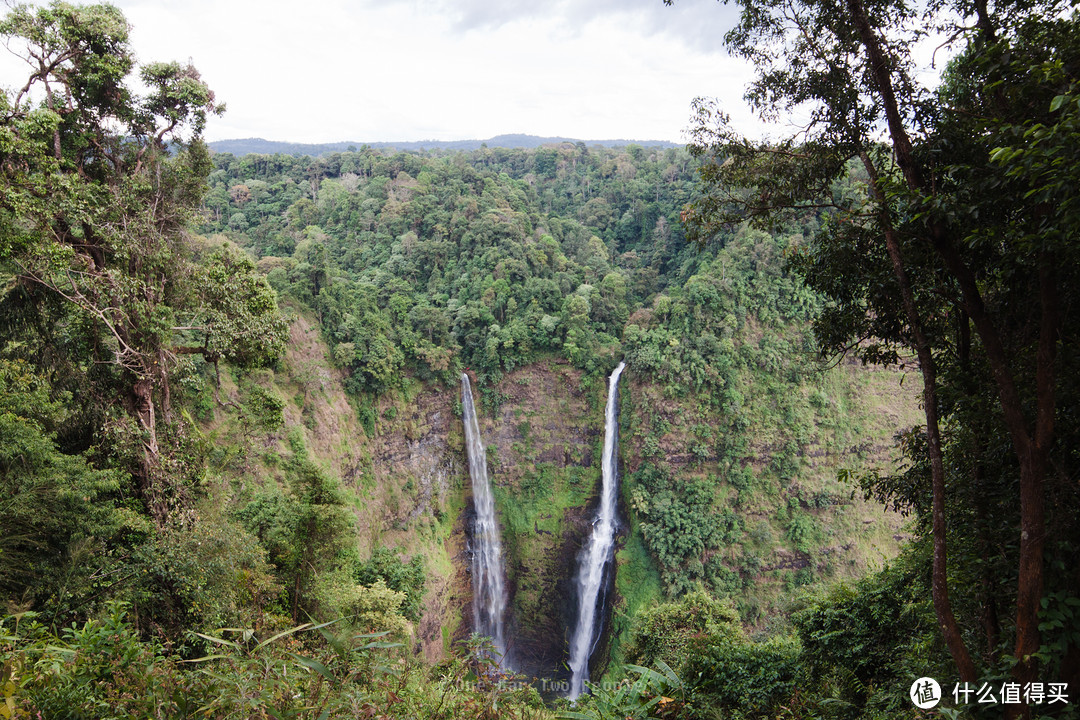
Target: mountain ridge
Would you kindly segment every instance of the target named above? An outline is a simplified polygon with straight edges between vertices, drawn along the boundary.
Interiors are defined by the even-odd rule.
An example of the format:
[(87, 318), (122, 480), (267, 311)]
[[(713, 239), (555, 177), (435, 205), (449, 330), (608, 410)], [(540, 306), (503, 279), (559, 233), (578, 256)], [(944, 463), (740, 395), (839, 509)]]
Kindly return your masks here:
[(518, 133), (497, 135), (491, 138), (450, 141), (429, 140), (413, 141), (392, 141), (370, 142), (345, 141), (328, 143), (297, 143), (256, 138), (230, 139), (208, 142), (209, 147), (216, 152), (238, 155), (251, 154), (269, 154), (306, 155), (317, 157), (330, 153), (348, 151), (350, 147), (357, 149), (364, 146), (381, 149), (390, 148), (409, 151), (446, 150), (473, 151), (484, 146), (519, 149), (533, 149), (547, 144), (564, 143), (583, 143), (588, 146), (619, 147), (630, 145), (669, 147), (683, 147), (678, 143), (660, 140), (628, 140), (624, 139), (586, 140), (557, 136), (546, 137)]

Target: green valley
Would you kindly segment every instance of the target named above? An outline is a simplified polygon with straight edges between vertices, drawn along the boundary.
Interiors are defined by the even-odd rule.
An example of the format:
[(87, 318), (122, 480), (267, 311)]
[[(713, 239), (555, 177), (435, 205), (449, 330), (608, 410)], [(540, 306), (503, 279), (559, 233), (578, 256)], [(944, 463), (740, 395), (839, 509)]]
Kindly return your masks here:
[[(28, 85), (3, 93), (0, 135), (0, 718), (780, 718), (1009, 717), (1076, 717), (1075, 703), (1000, 702), (989, 710), (950, 694), (955, 682), (1064, 689), (1080, 683), (1075, 362), (1072, 142), (1077, 139), (1077, 19), (1021, 9), (979, 15), (978, 32), (950, 62), (934, 104), (898, 81), (906, 66), (875, 61), (836, 84), (909, 9), (805, 9), (819, 34), (784, 35), (786, 17), (748, 0), (727, 45), (755, 64), (758, 108), (790, 109), (813, 97), (822, 134), (766, 143), (739, 137), (718, 108), (698, 102), (692, 145), (538, 140), (528, 146), (281, 145), (297, 154), (218, 152), (202, 135), (224, 108), (191, 64), (136, 62), (125, 17), (111, 5), (10, 7), (0, 33), (29, 47)], [(496, 513), (504, 595), (505, 658), (476, 630), (478, 528), (463, 416), (462, 376), (471, 383)], [(569, 701), (570, 643), (579, 611), (578, 569), (599, 519), (605, 435), (617, 426), (617, 525), (587, 659), (591, 692)], [(915, 678), (941, 680), (942, 706), (913, 710)], [(780, 37), (803, 49), (807, 64), (786, 63)], [(610, 375), (622, 362), (617, 405), (606, 411)]]

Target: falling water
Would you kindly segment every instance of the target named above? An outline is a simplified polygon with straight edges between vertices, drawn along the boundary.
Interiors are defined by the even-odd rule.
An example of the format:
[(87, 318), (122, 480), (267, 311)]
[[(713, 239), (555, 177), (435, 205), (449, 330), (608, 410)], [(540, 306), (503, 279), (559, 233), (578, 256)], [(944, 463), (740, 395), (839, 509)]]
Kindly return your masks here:
[(605, 415), (605, 435), (602, 466), (602, 485), (601, 498), (591, 536), (579, 557), (579, 570), (576, 582), (579, 602), (578, 620), (570, 642), (570, 667), (572, 675), (569, 697), (573, 701), (579, 696), (589, 675), (588, 662), (599, 636), (603, 619), (597, 612), (602, 608), (601, 590), (604, 586), (605, 570), (612, 562), (615, 532), (617, 527), (616, 510), (617, 487), (618, 405), (617, 384), (626, 363), (620, 362), (609, 378), (608, 393)]
[(462, 374), (462, 398), (466, 444), (475, 511), (473, 530), (472, 574), (473, 590), (473, 627), (475, 632), (491, 637), (500, 660), (505, 657), (506, 647), (503, 632), (503, 617), (506, 604), (501, 545), (493, 495), (488, 477), (485, 448), (481, 440), (468, 374)]

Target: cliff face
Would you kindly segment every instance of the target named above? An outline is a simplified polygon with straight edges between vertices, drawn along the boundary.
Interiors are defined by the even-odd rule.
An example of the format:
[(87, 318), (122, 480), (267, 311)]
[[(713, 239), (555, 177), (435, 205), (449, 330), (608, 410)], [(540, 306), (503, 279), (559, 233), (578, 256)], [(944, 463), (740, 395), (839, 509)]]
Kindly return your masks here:
[(590, 529), (592, 501), (599, 489), (603, 399), (601, 387), (583, 385), (582, 373), (563, 361), (551, 360), (520, 368), (506, 375), (495, 390), (502, 403), (494, 415), (484, 419), (484, 428), (504, 531), (509, 585), (512, 594), (510, 622), (514, 665), (527, 674), (548, 677), (560, 676), (575, 608), (571, 579), (575, 573), (578, 552)]
[[(840, 481), (841, 470), (850, 478), (865, 472), (895, 473), (900, 460), (893, 435), (920, 423), (917, 392), (922, 382), (899, 371), (865, 367), (850, 362), (806, 375), (799, 382), (781, 382), (758, 375), (740, 377), (738, 402), (718, 405), (695, 396), (673, 397), (648, 379), (629, 373), (623, 395), (622, 488), (634, 530), (620, 555), (618, 615), (632, 618), (640, 606), (676, 584), (701, 583), (716, 594), (733, 598), (747, 625), (764, 627), (797, 587), (838, 578), (860, 576), (894, 556), (907, 536), (902, 517), (863, 497), (857, 483)], [(707, 489), (711, 512), (725, 516), (724, 542), (659, 566), (663, 578), (656, 577), (641, 557), (662, 544), (665, 508), (659, 508), (642, 476), (658, 466), (670, 475), (674, 499)], [(652, 526), (643, 534), (640, 523), (648, 521)]]
[[(670, 580), (657, 572), (692, 572), (695, 563), (720, 567), (739, 582), (712, 588), (735, 599), (749, 624), (763, 623), (792, 586), (844, 574), (856, 575), (892, 552), (903, 537), (899, 519), (860, 499), (835, 481), (837, 468), (890, 467), (893, 431), (918, 421), (914, 394), (900, 385), (901, 375), (844, 365), (801, 385), (764, 388), (747, 379), (741, 408), (717, 407), (706, 398), (667, 396), (662, 387), (628, 369), (622, 387), (622, 513), (627, 524), (620, 539), (619, 568), (609, 649), (615, 658), (636, 612), (659, 598)], [(468, 636), (471, 598), (468, 551), (471, 503), (460, 408), (460, 388), (412, 382), (364, 407), (344, 393), (342, 372), (333, 367), (314, 321), (301, 315), (293, 321), (288, 356), (277, 372), (225, 382), (222, 396), (238, 399), (253, 381), (284, 398), (286, 428), (255, 442), (270, 451), (284, 446), (287, 433), (300, 433), (312, 458), (340, 481), (355, 517), (361, 557), (386, 546), (403, 557), (422, 554), (426, 567), (426, 592), (414, 636), (419, 650), (433, 663), (446, 656), (453, 643)], [(494, 388), (478, 387), (480, 422), (502, 528), (510, 602), (507, 623), (514, 665), (529, 675), (559, 677), (575, 610), (572, 582), (580, 549), (588, 534), (599, 488), (606, 382), (553, 358), (509, 371)], [(721, 547), (709, 547), (676, 569), (656, 564), (652, 537), (642, 533), (642, 499), (638, 473), (648, 464), (662, 465), (672, 478), (675, 499), (688, 483), (709, 483), (709, 513), (735, 515), (735, 528)], [(273, 482), (273, 465), (250, 460), (242, 482)], [(227, 433), (229, 412), (220, 410), (210, 432)]]
[[(253, 442), (264, 454), (262, 464), (255, 456), (243, 464), (240, 482), (268, 483), (277, 477), (270, 455), (287, 452), (285, 436), (299, 432), (311, 457), (340, 482), (353, 511), (359, 553), (365, 557), (379, 547), (393, 548), (402, 558), (420, 553), (426, 560), (426, 591), (415, 636), (420, 651), (434, 663), (471, 632), (471, 580), (469, 576), (468, 542), (472, 508), (460, 408), (460, 388), (410, 382), (405, 391), (387, 393), (366, 409), (345, 394), (343, 373), (332, 365), (314, 319), (300, 315), (292, 321), (287, 357), (276, 372), (263, 371), (253, 382), (285, 400), (285, 428)], [(591, 521), (587, 506), (599, 485), (602, 389), (583, 386), (582, 372), (557, 359), (520, 368), (507, 374), (496, 387), (476, 389), (499, 404), (493, 413), (490, 402), (480, 404), (480, 422), (503, 528), (510, 604), (508, 620), (515, 663), (530, 673), (552, 675), (564, 662), (566, 626), (572, 621), (568, 593), (577, 553)], [(240, 421), (228, 407), (219, 410), (209, 432), (219, 438), (234, 437)], [(226, 376), (222, 399), (240, 402), (253, 379)], [(366, 430), (358, 419), (362, 412), (372, 419)]]
[[(565, 659), (566, 629), (571, 619), (569, 580), (574, 571), (578, 549), (590, 526), (589, 502), (599, 484), (599, 446), (602, 434), (595, 396), (582, 386), (581, 372), (558, 360), (525, 366), (507, 374), (495, 388), (476, 388), (499, 403), (494, 413), (481, 401), (479, 419), (501, 523), (510, 602), (507, 623), (514, 666), (530, 675), (555, 675)], [(355, 439), (367, 464), (355, 489), (362, 499), (357, 508), (362, 537), (374, 547), (379, 544), (425, 553), (428, 558), (428, 593), (418, 631), (425, 655), (434, 661), (448, 651), (450, 643), (468, 637), (471, 606), (468, 548), (472, 509), (460, 408), (460, 387), (417, 386), (411, 393), (381, 399), (374, 436)]]
[(361, 539), (369, 553), (380, 545), (399, 549), (404, 554), (422, 553), (426, 557), (427, 587), (417, 638), (430, 662), (444, 658), (454, 629), (459, 627), (462, 610), (470, 595), (462, 512), (465, 502), (463, 494), (468, 485), (460, 419), (454, 414), (454, 396), (442, 389), (417, 387), (413, 393), (381, 400), (374, 436), (356, 438), (365, 451), (365, 481), (357, 491), (356, 511)]

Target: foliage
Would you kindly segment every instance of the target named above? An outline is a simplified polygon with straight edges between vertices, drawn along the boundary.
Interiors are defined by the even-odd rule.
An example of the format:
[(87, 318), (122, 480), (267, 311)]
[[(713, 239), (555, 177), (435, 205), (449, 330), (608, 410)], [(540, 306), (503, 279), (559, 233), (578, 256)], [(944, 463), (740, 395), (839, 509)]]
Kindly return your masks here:
[(782, 703), (787, 702), (794, 692), (801, 662), (799, 642), (790, 636), (779, 635), (761, 643), (747, 639), (740, 624), (738, 615), (730, 603), (718, 601), (699, 588), (677, 601), (665, 603), (640, 613), (636, 621), (627, 654), (630, 659), (642, 664), (656, 664), (661, 667), (674, 666), (686, 686), (679, 685), (685, 698), (692, 699), (694, 712), (686, 717), (708, 717), (710, 713), (720, 713), (725, 717), (769, 717)]
[(294, 625), (272, 635), (241, 628), (192, 635), (211, 651), (189, 662), (179, 662), (160, 646), (140, 641), (125, 617), (129, 608), (115, 603), (104, 618), (66, 628), (56, 636), (28, 614), (0, 620), (0, 665), (3, 669), (3, 717), (20, 718), (38, 717), (111, 719), (131, 717), (218, 718), (263, 717), (294, 718), (375, 716), (389, 718), (509, 717), (523, 720), (547, 717), (534, 691), (519, 681), (490, 690), (476, 681), (469, 658), (456, 658), (440, 668), (429, 669), (403, 658), (398, 644), (385, 640), (385, 633), (358, 633), (341, 629), (334, 623)]
[(212, 363), (222, 359), (241, 367), (257, 367), (272, 363), (283, 353), (285, 344), (285, 320), (277, 311), (275, 294), (264, 279), (256, 273), (254, 263), (242, 250), (224, 242), (220, 247), (195, 255), (203, 270), (195, 279), (201, 284), (198, 292), (199, 303), (189, 321), (202, 335), (201, 354)]
[(155, 716), (163, 704), (175, 707), (171, 677), (155, 672), (154, 663), (160, 648), (139, 642), (126, 620), (127, 608), (122, 602), (111, 605), (105, 618), (71, 625), (54, 634), (36, 620), (32, 613), (6, 618), (0, 625), (0, 646), (4, 667), (13, 686), (6, 699), (11, 718), (28, 718), (40, 716), (64, 718), (116, 718), (134, 715)]
[[(1075, 473), (1075, 359), (1069, 349), (1076, 319), (1065, 311), (1075, 287), (1075, 189), (1071, 163), (1080, 20), (1054, 1), (988, 7), (980, 2), (928, 7), (924, 16), (905, 3), (797, 3), (782, 8), (748, 0), (726, 43), (758, 69), (747, 96), (768, 119), (799, 109), (807, 119), (797, 136), (763, 144), (738, 137), (714, 104), (700, 103), (694, 150), (703, 160), (704, 197), (687, 211), (702, 240), (737, 217), (777, 225), (810, 208), (831, 208), (833, 217), (794, 255), (793, 266), (829, 300), (814, 327), (824, 353), (852, 352), (867, 362), (894, 364), (915, 351), (923, 377), (926, 426), (906, 443), (912, 464), (905, 474), (870, 481), (870, 493), (916, 512), (919, 532), (934, 541), (932, 589), (939, 627), (962, 678), (973, 681), (980, 673), (976, 646), (989, 672), (1010, 672), (1020, 683), (1036, 680), (1044, 632), (1060, 631), (1039, 619), (1042, 598), (1057, 593), (1071, 594), (1077, 578), (1046, 574), (1076, 538), (1077, 494), (1060, 482)], [(915, 70), (916, 46), (928, 26), (938, 28), (957, 52), (939, 88), (923, 87)], [(857, 167), (866, 191), (845, 192), (844, 184)]]
[(639, 664), (650, 665), (660, 659), (679, 668), (690, 655), (690, 647), (695, 638), (709, 637), (720, 643), (725, 638), (736, 638), (742, 634), (738, 622), (738, 615), (730, 604), (717, 600), (700, 588), (675, 601), (664, 603), (641, 612), (635, 621), (627, 656), (630, 661)]
[(799, 659), (806, 698), (816, 699), (819, 711), (827, 717), (854, 717), (871, 712), (886, 717), (907, 711), (907, 698), (895, 691), (913, 677), (940, 674), (947, 677), (953, 672), (943, 662), (945, 655), (938, 639), (932, 609), (927, 601), (926, 575), (918, 571), (918, 565), (926, 562), (918, 551), (908, 551), (894, 564), (857, 582), (854, 586), (839, 583), (823, 595), (810, 599), (791, 617), (803, 648)]
[(644, 720), (648, 718), (676, 718), (691, 710), (687, 702), (687, 688), (675, 672), (660, 659), (655, 663), (658, 670), (629, 664), (625, 669), (638, 675), (634, 681), (627, 679), (610, 687), (605, 684), (586, 684), (590, 694), (581, 696), (574, 710), (561, 711), (557, 717), (569, 720)]
[[(247, 301), (241, 286), (262, 287), (249, 266), (221, 269), (220, 257), (196, 265), (183, 231), (191, 210), (199, 201), (207, 155), (197, 141), (207, 114), (218, 109), (195, 69), (170, 63), (145, 65), (141, 79), (150, 92), (140, 99), (123, 85), (133, 65), (124, 18), (111, 6), (78, 7), (58, 2), (42, 8), (14, 7), (0, 25), (8, 45), (31, 62), (31, 76), (24, 87), (3, 97), (0, 261), (5, 278), (3, 343), (23, 387), (4, 386), (4, 403), (12, 403), (27, 391), (26, 378), (38, 377), (34, 412), (4, 415), (4, 448), (18, 451), (5, 464), (4, 561), (19, 563), (18, 573), (4, 573), (4, 599), (50, 609), (53, 622), (92, 612), (109, 593), (133, 593), (152, 609), (170, 606), (155, 601), (180, 594), (185, 612), (165, 620), (175, 637), (176, 622), (227, 610), (209, 607), (198, 580), (170, 590), (140, 583), (149, 568), (138, 566), (154, 546), (152, 529), (129, 498), (139, 496), (158, 524), (192, 518), (191, 488), (201, 474), (198, 448), (173, 410), (170, 378), (179, 364), (176, 328), (208, 303), (223, 304), (199, 291), (204, 271), (233, 284), (237, 302)], [(216, 570), (207, 554), (187, 554), (207, 567), (171, 567), (187, 580)], [(263, 320), (277, 313), (265, 291), (253, 313)], [(232, 307), (219, 310), (219, 318), (231, 320)]]
[(384, 545), (374, 550), (371, 557), (366, 561), (356, 563), (354, 571), (355, 581), (362, 585), (369, 586), (380, 580), (391, 589), (405, 594), (401, 608), (402, 614), (408, 619), (414, 622), (419, 621), (421, 613), (421, 603), (424, 591), (425, 577), (424, 561), (421, 555), (414, 555), (407, 563), (400, 559), (398, 555)]
[(641, 532), (650, 550), (656, 557), (669, 592), (677, 595), (703, 578), (703, 571), (697, 574), (684, 571), (684, 565), (700, 558), (705, 551), (717, 548), (736, 539), (739, 533), (739, 518), (730, 512), (716, 513), (713, 509), (713, 484), (705, 480), (687, 480), (676, 485), (668, 469), (647, 463), (627, 479), (631, 497), (631, 506), (641, 519)]
[(6, 597), (21, 597), (23, 602), (33, 603), (48, 598), (59, 605), (68, 602), (69, 580), (103, 570), (108, 561), (100, 557), (106, 544), (124, 530), (135, 531), (138, 521), (118, 507), (114, 497), (124, 478), (120, 472), (95, 469), (83, 453), (65, 453), (57, 444), (57, 431), (69, 414), (65, 408), (65, 395), (52, 399), (48, 382), (26, 361), (0, 359), (0, 498), (0, 588)]
[[(0, 181), (0, 267), (15, 277), (1, 298), (14, 321), (7, 328), (7, 338), (62, 336), (53, 354), (35, 357), (32, 344), (22, 349), (27, 360), (49, 363), (49, 370), (79, 368), (101, 414), (113, 407), (122, 409), (127, 418), (113, 418), (115, 439), (146, 505), (159, 525), (180, 517), (191, 507), (191, 484), (199, 472), (183, 423), (174, 414), (170, 380), (182, 354), (198, 353), (212, 361), (225, 358), (248, 364), (267, 362), (281, 351), (283, 326), (266, 282), (254, 275), (252, 263), (226, 251), (196, 259), (185, 226), (201, 199), (209, 158), (199, 138), (208, 115), (223, 110), (193, 67), (170, 62), (143, 65), (139, 78), (148, 91), (139, 97), (125, 85), (136, 64), (128, 44), (128, 25), (118, 10), (108, 5), (78, 7), (58, 0), (45, 7), (15, 6), (0, 24), (0, 34), (29, 65), (27, 84), (0, 99), (4, 119), (0, 133), (4, 156)], [(90, 434), (108, 424), (99, 416)], [(95, 364), (94, 373), (81, 370)]]
[[(676, 208), (689, 197), (688, 156), (677, 150), (606, 149), (566, 146), (540, 151), (486, 149), (445, 158), (369, 149), (328, 155), (316, 160), (283, 156), (217, 157), (203, 223), (204, 232), (224, 232), (254, 252), (276, 286), (318, 310), (337, 363), (351, 371), (355, 390), (380, 392), (394, 385), (405, 367), (422, 378), (452, 379), (463, 365), (489, 378), (557, 349), (581, 367), (597, 367), (596, 355), (615, 343), (632, 308), (659, 286), (659, 274), (677, 248)], [(555, 157), (559, 173), (537, 172)], [(238, 210), (244, 212), (243, 228), (233, 221)], [(616, 163), (633, 170), (613, 172)]]
[(131, 589), (123, 594), (133, 605), (138, 625), (142, 631), (172, 641), (178, 646), (186, 640), (185, 633), (192, 628), (252, 626), (263, 619), (282, 589), (266, 559), (266, 553), (257, 538), (211, 508), (204, 508), (196, 520), (186, 527), (166, 529), (135, 551), (131, 565), (135, 575)]
[(722, 638), (710, 637), (696, 641), (690, 646), (683, 672), (687, 685), (693, 689), (695, 705), (705, 711), (719, 711), (732, 718), (751, 717), (773, 718), (782, 705), (788, 704), (799, 683), (801, 661), (799, 641), (789, 636), (775, 636), (760, 643), (738, 638)]
[[(305, 616), (322, 617), (321, 604), (340, 612), (357, 599), (343, 600), (337, 591), (356, 593), (351, 587), (356, 582), (346, 576), (335, 579), (342, 565), (351, 562), (355, 554), (355, 530), (342, 496), (339, 482), (317, 466), (308, 456), (301, 439), (294, 447), (294, 452), (285, 465), (289, 486), (286, 491), (273, 486), (256, 494), (235, 514), (242, 525), (255, 535), (266, 549), (285, 594), (287, 610), (295, 622)], [(319, 576), (328, 576), (322, 587), (339, 589), (324, 593), (317, 592)]]

